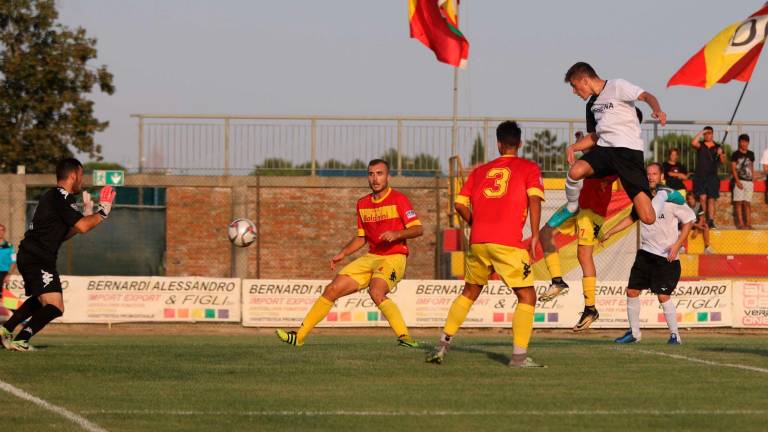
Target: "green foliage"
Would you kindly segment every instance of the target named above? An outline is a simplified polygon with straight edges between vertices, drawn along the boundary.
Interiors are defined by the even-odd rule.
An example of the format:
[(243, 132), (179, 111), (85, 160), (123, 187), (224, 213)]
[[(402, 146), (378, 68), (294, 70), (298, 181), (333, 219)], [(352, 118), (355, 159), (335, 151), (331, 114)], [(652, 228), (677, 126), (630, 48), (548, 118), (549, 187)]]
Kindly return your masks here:
[(568, 166), (565, 154), (567, 143), (563, 142), (557, 145), (557, 135), (552, 133), (549, 129), (545, 129), (535, 133), (533, 139), (526, 140), (521, 152), (521, 156), (536, 161), (540, 166), (544, 176), (564, 176)]
[(250, 175), (275, 176), (305, 176), (311, 174), (311, 162), (308, 162), (294, 166), (291, 161), (279, 158), (266, 158), (261, 165), (256, 165)]
[(25, 165), (28, 172), (50, 172), (59, 159), (73, 156), (72, 149), (88, 154), (91, 158), (100, 159), (101, 147), (94, 142), (94, 134), (104, 130), (109, 124), (94, 117), (93, 104), (86, 96), (95, 87), (108, 94), (114, 93), (113, 77), (106, 67), (89, 64), (97, 57), (96, 39), (88, 37), (82, 27), (72, 29), (57, 22), (58, 14), (54, 0), (11, 0), (0, 2), (0, 171), (8, 172), (18, 165)]
[[(662, 163), (667, 161), (669, 151), (673, 148), (677, 148), (679, 152), (678, 163), (685, 165), (686, 169), (692, 175), (695, 169), (696, 155), (696, 151), (691, 144), (694, 135), (687, 134), (668, 133), (660, 136), (651, 141), (649, 148), (652, 154), (647, 158), (646, 163), (654, 162)], [(728, 144), (722, 144), (726, 157), (726, 163), (720, 165), (720, 174), (726, 174), (730, 168), (728, 158), (733, 151), (732, 147)]]
[(125, 171), (127, 169), (119, 163), (109, 162), (101, 162), (91, 161), (83, 164), (84, 173), (91, 173), (96, 170), (121, 170)]
[(475, 139), (469, 161), (471, 166), (473, 166), (486, 162), (486, 149), (484, 144), (483, 139), (479, 133), (478, 133)]

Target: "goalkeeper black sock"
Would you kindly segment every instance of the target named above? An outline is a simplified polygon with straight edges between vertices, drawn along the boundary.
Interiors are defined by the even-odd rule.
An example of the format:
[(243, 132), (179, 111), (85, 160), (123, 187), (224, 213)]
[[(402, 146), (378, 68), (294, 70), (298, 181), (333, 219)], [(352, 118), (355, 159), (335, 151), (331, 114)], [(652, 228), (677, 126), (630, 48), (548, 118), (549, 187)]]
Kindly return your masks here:
[(42, 307), (42, 306), (37, 297), (30, 297), (23, 303), (3, 325), (8, 332), (13, 332), (18, 325), (30, 317)]
[(57, 307), (51, 304), (49, 304), (44, 306), (34, 314), (25, 328), (16, 336), (14, 340), (29, 340), (33, 335), (38, 333), (49, 323), (62, 315), (62, 311)]

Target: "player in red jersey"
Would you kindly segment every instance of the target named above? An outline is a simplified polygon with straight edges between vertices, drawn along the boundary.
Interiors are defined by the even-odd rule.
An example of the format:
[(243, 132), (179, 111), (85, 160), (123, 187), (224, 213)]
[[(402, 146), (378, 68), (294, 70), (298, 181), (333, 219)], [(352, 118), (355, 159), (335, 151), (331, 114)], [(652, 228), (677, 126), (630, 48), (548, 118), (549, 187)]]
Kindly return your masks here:
[[(452, 339), (465, 319), (473, 303), (478, 298), (492, 271), (498, 273), (506, 285), (514, 290), (518, 301), (513, 318), (513, 353), (509, 367), (541, 367), (527, 356), (527, 349), (532, 332), (536, 294), (534, 289), (531, 264), (538, 241), (542, 199), (544, 195), (540, 170), (536, 163), (517, 156), (521, 141), (521, 130), (515, 122), (507, 121), (499, 125), (496, 132), (500, 157), (474, 169), (468, 178), (455, 201), (455, 210), (471, 226), (470, 250), (465, 259), (465, 286), (461, 295), (456, 298), (449, 311), (440, 341), (425, 361), (432, 363), (442, 363)], [(531, 245), (523, 241), (523, 228), (530, 209)]]
[(307, 314), (298, 331), (285, 332), (282, 328), (276, 331), (277, 335), (283, 342), (296, 346), (302, 346), (305, 338), (318, 323), (324, 319), (337, 299), (368, 287), (371, 298), (386, 318), (397, 335), (399, 346), (418, 347), (418, 343), (410, 335), (397, 305), (387, 297), (387, 293), (403, 278), (406, 266), (406, 258), (409, 252), (406, 241), (423, 235), (423, 228), (408, 198), (400, 192), (389, 187), (389, 163), (380, 159), (373, 159), (368, 166), (368, 181), (372, 192), (357, 201), (357, 235), (330, 260), (330, 266), (333, 271), (339, 262), (369, 243), (369, 252), (348, 264), (339, 272)]
[[(575, 235), (578, 239), (577, 256), (582, 272), (582, 286), (585, 306), (580, 319), (572, 330), (576, 332), (585, 330), (600, 317), (595, 305), (596, 277), (596, 269), (593, 257), (593, 252), (601, 228), (605, 221), (608, 207), (612, 197), (613, 184), (618, 177), (614, 175), (603, 178), (586, 178), (579, 199), (579, 210), (577, 214), (566, 220), (561, 226), (554, 226), (551, 218), (541, 230), (542, 247), (545, 255), (544, 259), (552, 279), (551, 286), (539, 297), (539, 301), (547, 302), (559, 295), (567, 293), (569, 287), (562, 278), (562, 273), (559, 254), (555, 243), (554, 236), (556, 231), (569, 235)], [(581, 137), (581, 132), (577, 132), (576, 137), (578, 141)], [(639, 119), (643, 115), (638, 111)]]

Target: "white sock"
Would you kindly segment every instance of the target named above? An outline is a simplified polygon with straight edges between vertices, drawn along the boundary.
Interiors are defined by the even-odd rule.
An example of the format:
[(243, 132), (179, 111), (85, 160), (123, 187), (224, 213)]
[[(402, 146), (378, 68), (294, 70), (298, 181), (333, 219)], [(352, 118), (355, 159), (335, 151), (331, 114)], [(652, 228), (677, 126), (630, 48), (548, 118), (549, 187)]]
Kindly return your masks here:
[(567, 209), (571, 212), (576, 212), (578, 209), (578, 203), (581, 190), (583, 186), (583, 180), (574, 180), (567, 174), (565, 188), (565, 192), (567, 200)]
[(652, 200), (652, 206), (654, 211), (657, 216), (663, 212), (664, 205), (667, 200), (668, 196), (667, 191), (663, 190), (658, 190), (656, 194)]
[(641, 335), (640, 328), (640, 318), (641, 302), (640, 297), (627, 297), (627, 311), (628, 319), (632, 333), (632, 334), (636, 339), (640, 340)]
[(671, 299), (666, 302), (662, 303), (661, 304), (670, 333), (677, 334), (679, 339), (679, 333), (677, 320), (676, 313), (676, 308), (673, 301)]

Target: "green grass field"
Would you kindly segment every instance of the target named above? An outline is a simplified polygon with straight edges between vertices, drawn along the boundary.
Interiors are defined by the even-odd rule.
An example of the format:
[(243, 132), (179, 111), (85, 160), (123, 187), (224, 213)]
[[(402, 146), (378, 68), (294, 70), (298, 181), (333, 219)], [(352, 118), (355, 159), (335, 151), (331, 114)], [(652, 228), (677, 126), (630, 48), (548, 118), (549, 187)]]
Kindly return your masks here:
[[(81, 336), (54, 333), (37, 336), (34, 341), (44, 349), (33, 353), (1, 352), (0, 379), (50, 403), (69, 410), (110, 431), (336, 430), (379, 431), (408, 430), (462, 431), (475, 430), (721, 430), (767, 430), (768, 419), (768, 335), (683, 334), (685, 346), (667, 347), (664, 334), (647, 332), (641, 344), (616, 347), (611, 340), (621, 331), (603, 331), (577, 338), (564, 333), (536, 333), (531, 349), (535, 359), (549, 366), (545, 369), (513, 370), (506, 367), (511, 349), (509, 337), (497, 332), (469, 332), (457, 338), (443, 365), (424, 364), (424, 351), (397, 347), (393, 338), (383, 331), (368, 335), (317, 333), (300, 350), (284, 345), (264, 331), (248, 334), (158, 335), (104, 334)], [(0, 393), (4, 431), (83, 430), (80, 425), (4, 391)], [(418, 340), (435, 341), (438, 331), (417, 332)]]

